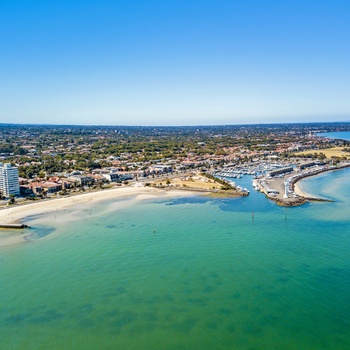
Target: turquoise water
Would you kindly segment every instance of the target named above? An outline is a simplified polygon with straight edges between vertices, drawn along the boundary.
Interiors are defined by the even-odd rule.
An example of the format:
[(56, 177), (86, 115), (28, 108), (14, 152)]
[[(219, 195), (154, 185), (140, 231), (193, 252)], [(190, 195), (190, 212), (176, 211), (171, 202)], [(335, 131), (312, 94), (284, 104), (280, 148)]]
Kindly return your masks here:
[(320, 133), (316, 135), (320, 136), (325, 137), (333, 139), (337, 139), (350, 140), (350, 132), (346, 131), (342, 131), (344, 132), (336, 132)]
[[(262, 194), (252, 191), (250, 197), (234, 199), (211, 199), (200, 196), (176, 199), (160, 199), (143, 202), (128, 201), (115, 204), (109, 202), (92, 208), (86, 207), (74, 208), (75, 214), (81, 215), (81, 221), (70, 221), (72, 210), (51, 214), (51, 224), (41, 224), (39, 218), (32, 218), (35, 234), (40, 238), (25, 244), (0, 249), (0, 349), (350, 349), (350, 221), (348, 216), (350, 203), (349, 169), (303, 180), (302, 185), (306, 191), (335, 199), (335, 203), (314, 203), (295, 208), (282, 208), (267, 200)], [(239, 182), (246, 186), (251, 182), (251, 177), (245, 177)]]

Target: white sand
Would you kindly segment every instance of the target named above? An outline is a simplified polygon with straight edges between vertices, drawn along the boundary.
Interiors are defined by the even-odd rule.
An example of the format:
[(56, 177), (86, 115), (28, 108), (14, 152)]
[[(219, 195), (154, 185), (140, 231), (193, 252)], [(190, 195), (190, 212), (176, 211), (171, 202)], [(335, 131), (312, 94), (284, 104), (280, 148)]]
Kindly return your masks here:
[(294, 184), (294, 192), (299, 196), (305, 198), (315, 198), (315, 196), (311, 194), (307, 193), (306, 192), (302, 190), (302, 188), (300, 184), (300, 181), (302, 181), (302, 178), (301, 180)]
[[(119, 205), (124, 207), (123, 200), (129, 200), (137, 201), (161, 197), (184, 197), (193, 194), (187, 191), (168, 191), (146, 187), (134, 187), (123, 187), (81, 194), (68, 197), (53, 199), (10, 207), (0, 210), (0, 223), (2, 224), (22, 222), (25, 223), (25, 218), (30, 216), (41, 215), (44, 217), (50, 213), (76, 207), (77, 211), (69, 217), (65, 216), (63, 221), (74, 220), (78, 220), (84, 217), (79, 215), (82, 206), (91, 205), (101, 201), (114, 200), (122, 200)], [(16, 232), (5, 230), (0, 230), (0, 247), (26, 242), (22, 229)]]

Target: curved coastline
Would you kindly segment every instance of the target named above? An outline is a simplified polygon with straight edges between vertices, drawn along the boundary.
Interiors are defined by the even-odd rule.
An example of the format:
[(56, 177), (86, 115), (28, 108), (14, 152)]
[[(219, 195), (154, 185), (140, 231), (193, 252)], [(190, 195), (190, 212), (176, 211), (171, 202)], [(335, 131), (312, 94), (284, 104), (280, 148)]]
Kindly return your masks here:
[[(123, 187), (97, 191), (59, 198), (52, 199), (18, 205), (4, 208), (0, 210), (0, 223), (7, 224), (23, 223), (26, 218), (43, 216), (47, 214), (68, 209), (77, 208), (78, 212), (74, 215), (79, 215), (79, 207), (85, 205), (90, 205), (109, 200), (120, 200), (122, 205), (126, 205), (126, 201), (130, 200), (139, 201), (156, 198), (177, 197), (184, 197), (197, 194), (192, 191), (186, 191), (176, 190), (168, 191), (164, 189), (151, 188), (147, 187), (138, 187)], [(0, 248), (3, 247), (26, 242), (26, 235), (21, 229), (15, 232), (6, 230), (0, 230)]]
[(318, 201), (329, 202), (333, 202), (333, 200), (328, 199), (314, 196), (314, 195), (305, 192), (298, 183), (302, 180), (308, 177), (311, 177), (319, 175), (326, 172), (342, 170), (350, 167), (350, 164), (344, 164), (344, 165), (334, 168), (329, 168), (323, 169), (313, 173), (303, 175), (303, 176), (297, 178), (292, 181), (292, 187), (298, 197), (300, 197), (306, 200), (307, 201)]

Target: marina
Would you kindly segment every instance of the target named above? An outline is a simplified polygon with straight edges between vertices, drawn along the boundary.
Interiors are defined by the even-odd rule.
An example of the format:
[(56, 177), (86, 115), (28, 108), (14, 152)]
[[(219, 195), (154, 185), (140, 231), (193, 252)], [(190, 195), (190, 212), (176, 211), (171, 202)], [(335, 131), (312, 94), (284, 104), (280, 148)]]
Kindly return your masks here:
[[(304, 178), (317, 175), (329, 171), (341, 170), (350, 166), (350, 162), (342, 162), (336, 166), (331, 163), (322, 163), (317, 160), (312, 162), (294, 163), (272, 163), (260, 162), (257, 164), (252, 163), (245, 166), (243, 171), (241, 167), (234, 167), (226, 168), (215, 173), (215, 176), (221, 177), (225, 179), (240, 178), (244, 175), (254, 175), (252, 182), (252, 188), (264, 194), (270, 199), (280, 205), (285, 206), (292, 206), (304, 204), (307, 201), (328, 201), (328, 199), (300, 195), (295, 192), (295, 184)], [(249, 189), (237, 186), (239, 189), (249, 193)]]

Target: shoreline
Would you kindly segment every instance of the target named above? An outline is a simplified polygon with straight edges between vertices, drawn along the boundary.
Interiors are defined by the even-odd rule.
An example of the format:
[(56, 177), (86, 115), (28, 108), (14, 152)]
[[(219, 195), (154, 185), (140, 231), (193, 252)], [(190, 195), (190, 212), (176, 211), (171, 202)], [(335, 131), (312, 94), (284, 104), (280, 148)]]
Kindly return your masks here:
[[(194, 195), (224, 196), (233, 197), (241, 197), (236, 193), (231, 195), (226, 191), (214, 190), (207, 190), (195, 188), (153, 187), (137, 186), (137, 184), (133, 186), (123, 187), (118, 187), (85, 193), (81, 193), (59, 198), (54, 198), (43, 200), (36, 202), (29, 202), (0, 209), (0, 224), (22, 224), (26, 218), (35, 217), (40, 217), (42, 219), (56, 211), (60, 212), (77, 207), (78, 213), (81, 206), (95, 204), (105, 201), (112, 200), (120, 201), (125, 206), (128, 200), (139, 201), (148, 199), (159, 198), (184, 197)], [(307, 177), (316, 176), (324, 172), (341, 170), (350, 167), (350, 163), (339, 167), (324, 169), (314, 173), (305, 175), (295, 180), (292, 185), (297, 198), (287, 201), (268, 197), (279, 205), (284, 206), (298, 206), (310, 201), (314, 201), (333, 202), (328, 199), (318, 198), (313, 195), (303, 191), (299, 182)], [(0, 229), (0, 248), (7, 246), (28, 242), (26, 238), (26, 229), (16, 230)], [(77, 220), (76, 216), (73, 220)]]
[[(302, 190), (301, 186), (300, 181), (297, 181), (294, 185), (294, 191), (297, 196), (305, 198), (313, 198), (314, 196), (312, 194), (308, 193), (303, 190)], [(303, 180), (305, 178), (303, 178), (299, 180)]]
[(321, 169), (316, 170), (316, 171), (303, 174), (299, 173), (298, 177), (292, 179), (290, 183), (292, 187), (292, 191), (295, 195), (295, 197), (290, 197), (286, 198), (282, 197), (285, 187), (285, 181), (291, 176), (287, 175), (282, 179), (275, 179), (269, 183), (273, 189), (278, 190), (280, 194), (276, 197), (271, 196), (264, 192), (267, 197), (278, 205), (280, 206), (289, 207), (299, 206), (304, 204), (307, 202), (334, 202), (334, 200), (318, 197), (316, 195), (310, 194), (304, 191), (301, 186), (300, 181), (308, 177), (316, 176), (326, 172), (337, 171), (345, 169), (350, 167), (350, 163), (346, 163), (341, 165), (337, 167), (332, 167)]
[(309, 174), (305, 174), (305, 175), (299, 178), (298, 178), (292, 183), (293, 189), (298, 196), (309, 201), (320, 201), (331, 202), (331, 200), (323, 198), (317, 197), (313, 195), (306, 192), (301, 188), (300, 181), (308, 177), (312, 177), (315, 176), (328, 172), (342, 170), (350, 167), (350, 164), (346, 164), (339, 167), (333, 168), (329, 168), (320, 170), (314, 173)]
[[(143, 200), (159, 198), (185, 197), (198, 194), (193, 191), (187, 191), (175, 190), (169, 191), (162, 189), (135, 186), (133, 187), (121, 187), (105, 190), (79, 194), (72, 196), (51, 199), (38, 202), (30, 203), (4, 208), (0, 211), (0, 224), (11, 224), (24, 223), (25, 218), (42, 216), (57, 212), (61, 212), (65, 210), (74, 208), (75, 206), (80, 207), (86, 205), (91, 206), (91, 205), (110, 200), (120, 201), (125, 204), (127, 200), (141, 201)], [(0, 248), (7, 246), (19, 244), (28, 242), (26, 233), (30, 232), (25, 229), (21, 230), (15, 230), (0, 229)]]

